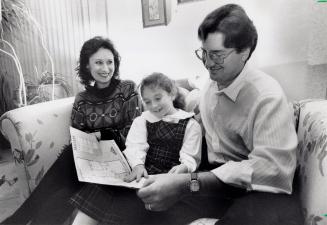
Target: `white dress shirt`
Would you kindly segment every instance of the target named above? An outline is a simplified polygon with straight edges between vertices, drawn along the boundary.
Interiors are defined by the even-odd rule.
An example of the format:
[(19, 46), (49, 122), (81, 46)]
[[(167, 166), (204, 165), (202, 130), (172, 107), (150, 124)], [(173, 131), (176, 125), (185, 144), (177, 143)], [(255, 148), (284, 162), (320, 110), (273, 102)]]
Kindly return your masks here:
[(291, 113), (285, 96), (281, 87), (273, 78), (260, 71), (252, 69), (246, 66), (237, 78), (226, 88), (219, 90), (215, 81), (209, 79), (202, 90), (200, 102), (200, 110), (202, 122), (205, 129), (205, 135), (208, 147), (208, 159), (210, 163), (225, 163), (221, 166), (211, 171), (225, 183), (246, 188), (248, 190), (253, 190), (277, 193), (286, 193), (290, 194), (292, 191), (292, 184), (296, 163), (297, 135), (294, 126)]
[(193, 119), (194, 113), (190, 113), (179, 109), (177, 112), (171, 115), (168, 115), (162, 118), (158, 118), (149, 111), (145, 111), (138, 117), (134, 120), (132, 124), (126, 139), (126, 148), (123, 152), (132, 168), (139, 164), (144, 164), (147, 152), (149, 148), (149, 144), (147, 142), (147, 134), (146, 121), (153, 123), (162, 120), (166, 122), (178, 123), (180, 119), (185, 119), (190, 118), (187, 124), (184, 136), (183, 143), (182, 147), (180, 151), (180, 157), (179, 161), (183, 164), (187, 166), (188, 172), (192, 172), (196, 170), (200, 164), (201, 158), (202, 133), (201, 128), (197, 121)]

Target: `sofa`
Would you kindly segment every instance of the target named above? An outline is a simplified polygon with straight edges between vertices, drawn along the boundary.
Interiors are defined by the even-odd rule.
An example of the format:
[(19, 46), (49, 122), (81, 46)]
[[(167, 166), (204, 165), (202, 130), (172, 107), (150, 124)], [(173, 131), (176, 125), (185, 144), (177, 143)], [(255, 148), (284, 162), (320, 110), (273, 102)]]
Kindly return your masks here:
[[(18, 178), (16, 182), (11, 188), (18, 188), (20, 197), (20, 203), (24, 202), (39, 183), (43, 176), (59, 155), (64, 145), (68, 144), (70, 140), (69, 128), (70, 122), (70, 116), (74, 97), (66, 98), (15, 109), (5, 113), (0, 119), (0, 130), (10, 143)], [(298, 180), (295, 184), (298, 189), (304, 215), (305, 215), (305, 225), (327, 225), (327, 111), (327, 100), (314, 99), (290, 103), (290, 106), (294, 113), (294, 121), (297, 131), (299, 140), (298, 151)], [(185, 89), (188, 110), (193, 110), (197, 103), (197, 94), (195, 89), (189, 93)], [(203, 218), (190, 223), (193, 225), (208, 224), (213, 224), (217, 219)]]

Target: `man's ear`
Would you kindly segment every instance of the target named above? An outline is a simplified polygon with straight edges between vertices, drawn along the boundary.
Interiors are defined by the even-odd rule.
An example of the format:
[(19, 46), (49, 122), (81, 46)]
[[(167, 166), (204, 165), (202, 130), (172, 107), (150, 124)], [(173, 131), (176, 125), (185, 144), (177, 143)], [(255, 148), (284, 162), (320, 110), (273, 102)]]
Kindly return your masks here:
[(241, 58), (243, 62), (246, 62), (247, 58), (248, 59), (250, 52), (250, 48), (247, 48), (240, 53), (241, 54)]

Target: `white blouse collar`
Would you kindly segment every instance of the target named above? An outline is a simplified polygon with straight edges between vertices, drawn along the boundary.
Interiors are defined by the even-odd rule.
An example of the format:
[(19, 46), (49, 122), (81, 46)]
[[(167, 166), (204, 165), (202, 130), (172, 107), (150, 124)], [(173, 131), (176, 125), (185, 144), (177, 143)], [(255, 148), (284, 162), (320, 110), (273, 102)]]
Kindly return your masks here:
[(164, 116), (163, 118), (159, 118), (157, 117), (149, 111), (146, 111), (142, 113), (142, 117), (146, 118), (144, 119), (152, 123), (155, 122), (157, 122), (161, 120), (168, 122), (171, 122), (178, 123), (179, 120), (184, 119), (190, 118), (194, 116), (194, 113), (192, 112), (187, 112), (183, 110), (179, 109), (173, 114)]

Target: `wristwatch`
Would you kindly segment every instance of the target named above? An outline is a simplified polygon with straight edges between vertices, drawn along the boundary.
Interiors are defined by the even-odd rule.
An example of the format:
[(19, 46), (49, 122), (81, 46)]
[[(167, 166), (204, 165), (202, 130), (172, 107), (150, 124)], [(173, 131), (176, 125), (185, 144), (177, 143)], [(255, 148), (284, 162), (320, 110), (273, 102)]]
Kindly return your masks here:
[(199, 193), (200, 189), (200, 181), (198, 179), (198, 174), (196, 173), (191, 173), (191, 178), (189, 188), (190, 188), (190, 192), (193, 194)]

